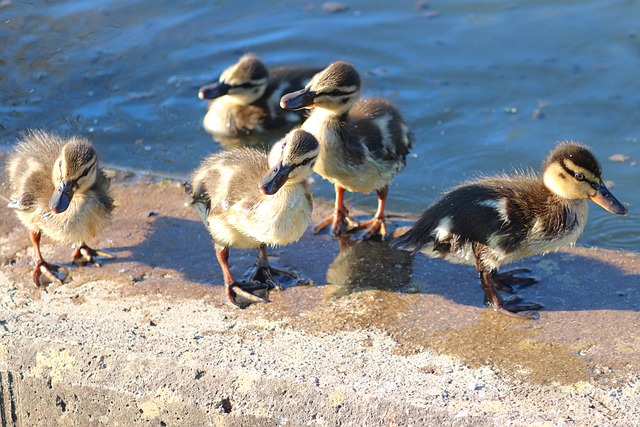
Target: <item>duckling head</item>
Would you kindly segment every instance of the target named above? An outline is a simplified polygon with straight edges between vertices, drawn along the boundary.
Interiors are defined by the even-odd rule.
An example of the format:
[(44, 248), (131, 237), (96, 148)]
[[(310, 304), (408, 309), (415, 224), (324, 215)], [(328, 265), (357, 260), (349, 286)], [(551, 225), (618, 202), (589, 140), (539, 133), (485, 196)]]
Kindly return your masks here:
[(259, 184), (262, 193), (266, 195), (273, 195), (286, 183), (299, 183), (304, 181), (311, 173), (319, 152), (319, 145), (317, 139), (311, 134), (301, 129), (294, 129), (272, 147), (269, 154), (269, 162), (270, 170), (261, 180)]
[(217, 82), (201, 87), (199, 91), (199, 99), (205, 99), (212, 100), (222, 96), (227, 95), (229, 100), (234, 103), (240, 105), (250, 105), (262, 96), (267, 88), (268, 80), (268, 71), (264, 64), (254, 55), (250, 54), (246, 54), (240, 58), (238, 62), (224, 71)]
[(305, 108), (319, 107), (332, 112), (337, 115), (343, 114), (349, 110), (359, 95), (361, 84), (360, 77), (358, 73), (350, 63), (343, 61), (338, 61), (331, 64), (325, 69), (313, 77), (304, 89), (284, 95), (281, 99), (280, 104), (283, 109), (290, 110), (299, 110)]
[(543, 181), (546, 187), (557, 195), (567, 199), (589, 199), (613, 214), (627, 215), (627, 208), (612, 195), (603, 182), (601, 168), (597, 160), (586, 146), (572, 142), (566, 142), (560, 144), (550, 153), (543, 166)]
[(53, 166), (52, 174), (52, 178), (55, 190), (49, 202), (49, 206), (53, 213), (57, 214), (66, 211), (75, 193), (83, 193), (90, 188), (95, 182), (98, 168), (96, 151), (91, 144), (84, 140), (80, 139), (74, 139), (63, 146), (60, 156), (56, 160)]

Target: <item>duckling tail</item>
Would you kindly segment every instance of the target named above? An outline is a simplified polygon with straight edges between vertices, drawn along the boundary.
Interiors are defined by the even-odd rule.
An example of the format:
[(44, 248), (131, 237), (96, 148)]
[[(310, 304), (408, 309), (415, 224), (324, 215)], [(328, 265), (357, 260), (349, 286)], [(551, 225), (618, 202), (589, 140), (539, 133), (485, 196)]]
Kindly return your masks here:
[(422, 242), (415, 234), (412, 229), (404, 234), (396, 238), (390, 242), (389, 246), (393, 249), (401, 250), (410, 251), (415, 254), (421, 250), (425, 246), (425, 242)]
[(206, 191), (200, 185), (194, 188), (190, 182), (184, 182), (183, 185), (186, 193), (190, 195), (193, 199), (191, 203), (202, 222), (206, 225), (208, 221), (207, 221), (210, 211), (210, 198)]

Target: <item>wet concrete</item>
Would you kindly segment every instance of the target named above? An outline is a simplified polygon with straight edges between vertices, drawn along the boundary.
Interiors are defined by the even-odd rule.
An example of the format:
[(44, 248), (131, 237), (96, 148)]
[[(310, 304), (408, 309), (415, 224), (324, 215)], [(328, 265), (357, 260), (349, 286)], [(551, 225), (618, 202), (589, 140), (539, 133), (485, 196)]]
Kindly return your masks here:
[[(115, 173), (114, 190), (118, 206), (111, 226), (92, 244), (115, 255), (101, 267), (72, 268), (66, 284), (43, 293), (30, 283), (33, 255), (27, 233), (7, 208), (0, 217), (0, 337), (0, 409), (3, 425), (483, 425), (630, 425), (640, 421), (640, 336), (640, 260), (636, 253), (579, 247), (525, 260), (513, 266), (530, 268), (540, 282), (517, 293), (525, 299), (544, 304), (538, 321), (511, 319), (482, 307), (482, 290), (473, 268), (391, 250), (381, 242), (360, 243), (307, 233), (299, 243), (269, 251), (273, 264), (291, 268), (314, 282), (313, 286), (291, 286), (270, 293), (271, 302), (237, 310), (224, 303), (222, 280), (207, 233), (189, 206), (179, 181)], [(230, 251), (233, 273), (240, 277), (254, 264), (258, 251)], [(52, 263), (70, 262), (71, 248), (44, 239), (43, 254)], [(317, 200), (314, 213), (316, 223), (330, 213), (330, 205)], [(390, 217), (391, 229), (408, 225), (411, 218)]]

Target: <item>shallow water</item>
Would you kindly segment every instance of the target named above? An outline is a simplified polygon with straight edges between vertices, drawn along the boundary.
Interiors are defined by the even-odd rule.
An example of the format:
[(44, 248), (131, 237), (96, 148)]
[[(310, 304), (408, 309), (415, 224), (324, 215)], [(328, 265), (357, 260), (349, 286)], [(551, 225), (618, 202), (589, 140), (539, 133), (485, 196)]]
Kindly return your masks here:
[[(254, 52), (269, 64), (315, 64), (323, 66), (338, 58), (352, 61), (363, 75), (364, 95), (386, 95), (397, 103), (417, 137), (413, 155), (390, 189), (389, 211), (418, 213), (448, 187), (476, 175), (538, 167), (558, 139), (577, 139), (591, 146), (602, 163), (605, 179), (614, 182), (612, 192), (630, 208), (629, 217), (616, 217), (593, 205), (581, 244), (637, 250), (640, 245), (640, 165), (640, 81), (637, 74), (640, 67), (640, 0), (486, 2), (482, 1), (430, 1), (427, 8), (417, 1), (345, 1), (347, 12), (325, 13), (321, 2), (273, 1), (215, 2), (150, 0), (97, 2), (89, 0), (26, 3), (13, 0), (0, 1), (0, 144), (6, 151), (25, 128), (36, 128), (88, 135), (96, 144), (106, 163), (125, 168), (186, 177), (204, 155), (222, 149), (200, 126), (206, 104), (197, 98), (197, 90), (247, 51)], [(315, 196), (332, 199), (332, 186), (318, 178), (313, 186)], [(353, 194), (349, 203), (374, 210), (376, 197)], [(608, 160), (615, 153), (629, 157), (624, 163)]]

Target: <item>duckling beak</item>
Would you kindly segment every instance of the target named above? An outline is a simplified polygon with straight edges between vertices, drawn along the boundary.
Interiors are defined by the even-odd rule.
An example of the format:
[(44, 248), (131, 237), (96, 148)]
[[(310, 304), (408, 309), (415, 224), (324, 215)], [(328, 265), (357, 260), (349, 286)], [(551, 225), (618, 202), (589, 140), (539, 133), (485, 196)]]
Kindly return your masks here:
[(293, 168), (290, 165), (284, 166), (281, 161), (273, 168), (261, 179), (260, 184), (260, 189), (264, 195), (272, 195), (276, 193), (286, 182)]
[(69, 205), (74, 193), (73, 187), (75, 186), (75, 181), (70, 181), (66, 183), (62, 181), (52, 196), (49, 203), (50, 208), (54, 214), (58, 214), (66, 211)]
[(627, 208), (612, 195), (602, 182), (596, 189), (595, 195), (589, 197), (590, 200), (599, 205), (609, 212), (619, 215), (627, 215), (628, 211)]
[(314, 105), (314, 100), (317, 93), (307, 88), (304, 88), (298, 91), (286, 94), (281, 98), (280, 103), (281, 108), (288, 110), (297, 110), (305, 108), (312, 108)]
[(223, 96), (227, 94), (230, 88), (230, 86), (224, 83), (220, 82), (217, 82), (210, 84), (200, 87), (198, 95), (200, 99), (207, 99), (211, 100)]

